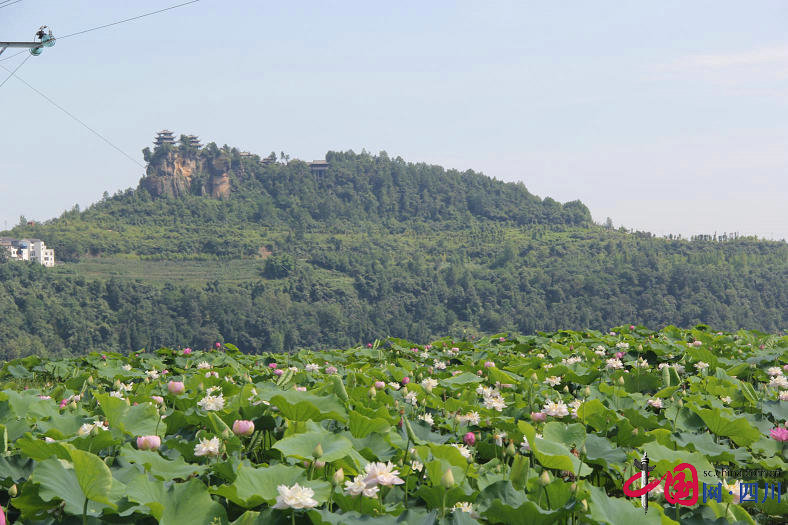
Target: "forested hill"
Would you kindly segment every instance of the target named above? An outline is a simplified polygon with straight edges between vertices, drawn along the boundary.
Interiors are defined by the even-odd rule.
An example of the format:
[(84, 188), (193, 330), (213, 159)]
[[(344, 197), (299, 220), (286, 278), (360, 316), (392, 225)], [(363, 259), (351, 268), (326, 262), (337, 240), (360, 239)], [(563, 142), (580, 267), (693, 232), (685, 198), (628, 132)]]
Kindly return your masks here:
[(230, 341), (246, 351), (345, 346), (389, 335), (422, 341), (447, 333), (457, 337), (482, 332), (605, 328), (625, 324), (693, 326), (702, 323), (721, 329), (752, 328), (776, 333), (788, 327), (788, 244), (747, 238), (692, 241), (656, 238), (646, 233), (627, 233), (594, 225), (585, 206), (578, 202), (563, 204), (531, 195), (523, 185), (503, 183), (473, 172), (460, 172), (363, 153), (327, 153), (325, 167), (242, 154), (237, 149), (206, 147), (166, 146), (144, 151), (149, 167), (138, 188), (105, 197), (85, 211), (73, 209), (46, 223), (21, 225), (2, 235), (42, 238), (65, 263), (53, 269), (13, 262), (0, 262), (0, 338), (4, 355), (77, 353), (95, 349), (126, 351), (170, 345), (205, 347), (216, 341)]
[[(139, 187), (106, 198), (80, 214), (76, 208), (47, 223), (14, 228), (13, 235), (38, 236), (55, 248), (60, 260), (74, 261), (85, 255), (132, 253), (143, 255), (194, 256), (199, 254), (222, 256), (254, 256), (265, 246), (269, 231), (342, 233), (379, 230), (402, 232), (409, 229), (454, 230), (493, 224), (515, 226), (543, 224), (562, 226), (590, 226), (592, 218), (586, 206), (576, 200), (563, 205), (548, 197), (543, 200), (529, 193), (523, 184), (501, 182), (472, 171), (459, 172), (432, 165), (407, 163), (400, 158), (390, 159), (384, 152), (379, 155), (327, 152), (327, 169), (314, 173), (309, 164), (298, 160), (265, 163), (257, 156), (244, 156), (236, 149), (218, 148), (212, 143), (197, 151), (169, 146), (145, 153), (150, 166)], [(211, 196), (224, 173), (230, 184), (219, 200)]]

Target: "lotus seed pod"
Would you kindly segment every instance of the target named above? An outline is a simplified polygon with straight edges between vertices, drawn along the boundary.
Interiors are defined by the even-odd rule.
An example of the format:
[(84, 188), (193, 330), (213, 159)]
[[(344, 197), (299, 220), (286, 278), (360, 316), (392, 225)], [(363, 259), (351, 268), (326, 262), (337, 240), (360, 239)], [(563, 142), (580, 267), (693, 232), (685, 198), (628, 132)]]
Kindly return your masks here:
[(548, 471), (547, 470), (543, 470), (542, 474), (540, 475), (539, 480), (540, 484), (544, 486), (549, 484), (551, 481), (551, 477)]
[(319, 442), (314, 448), (312, 453), (313, 457), (318, 458), (322, 457), (324, 452), (321, 444)]
[(455, 480), (451, 468), (448, 468), (442, 477), (441, 481), (442, 485), (446, 488), (452, 488), (455, 484)]

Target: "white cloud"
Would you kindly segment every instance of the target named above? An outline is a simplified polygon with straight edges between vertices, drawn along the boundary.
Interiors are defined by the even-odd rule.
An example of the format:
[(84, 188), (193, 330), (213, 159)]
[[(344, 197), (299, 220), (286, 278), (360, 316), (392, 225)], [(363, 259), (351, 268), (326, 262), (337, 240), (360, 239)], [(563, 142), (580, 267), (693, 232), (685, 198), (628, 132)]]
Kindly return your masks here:
[(745, 51), (714, 54), (699, 54), (687, 55), (663, 66), (664, 69), (718, 69), (760, 66), (766, 65), (771, 66), (788, 66), (788, 44)]

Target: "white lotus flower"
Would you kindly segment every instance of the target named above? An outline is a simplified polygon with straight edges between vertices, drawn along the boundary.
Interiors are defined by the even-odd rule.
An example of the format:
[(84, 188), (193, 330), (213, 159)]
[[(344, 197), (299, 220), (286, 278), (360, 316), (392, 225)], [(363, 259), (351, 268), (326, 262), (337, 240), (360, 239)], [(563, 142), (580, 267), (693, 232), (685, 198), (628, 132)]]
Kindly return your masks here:
[(779, 397), (780, 401), (788, 401), (788, 390), (784, 390), (779, 393)]
[(551, 386), (556, 386), (560, 384), (561, 382), (561, 378), (556, 376), (550, 376), (545, 379), (544, 382), (545, 383)]
[(393, 382), (389, 382), (388, 384), (391, 388), (395, 390), (399, 390), (401, 387), (402, 386), (398, 383), (396, 382), (391, 381)]
[(480, 416), (478, 412), (474, 411), (470, 412), (468, 412), (465, 416), (461, 416), (463, 420), (469, 424), (474, 425), (479, 425), (480, 421)]
[(431, 426), (434, 425), (434, 420), (432, 414), (428, 413), (424, 414), (420, 415), (419, 414), (418, 419), (423, 421), (427, 423)]
[(655, 399), (649, 399), (647, 402), (648, 405), (658, 409), (662, 409), (663, 408), (663, 404), (662, 399), (658, 398), (653, 398)]
[(366, 473), (365, 482), (368, 488), (374, 485), (380, 485), (387, 486), (403, 484), (405, 481), (398, 477), (399, 471), (394, 468), (395, 466), (389, 461), (388, 463), (376, 462), (372, 462), (365, 465), (365, 471)]
[(446, 369), (446, 363), (442, 361), (436, 359), (435, 361), (434, 359), (434, 365), (433, 365), (436, 370), (442, 370)]
[(199, 443), (195, 445), (194, 452), (195, 456), (218, 456), (221, 444), (221, 443), (218, 437), (214, 437), (210, 439), (202, 438)]
[(434, 388), (438, 385), (438, 381), (436, 379), (430, 378), (425, 378), (421, 383), (422, 386), (426, 391), (431, 392), (433, 388)]
[(197, 403), (202, 409), (209, 411), (214, 411), (223, 410), (225, 401), (222, 394), (217, 396), (207, 395)]
[(694, 367), (699, 371), (703, 370), (709, 367), (709, 364), (702, 361), (698, 361), (700, 362), (694, 364)]
[(205, 361), (201, 361), (196, 365), (197, 369), (209, 369), (212, 367), (209, 363)]
[(358, 475), (351, 481), (345, 481), (345, 493), (354, 496), (362, 494), (366, 497), (376, 497), (379, 488), (377, 485), (367, 488), (364, 475)]
[(159, 372), (154, 369), (152, 370), (145, 371), (148, 378), (153, 379), (158, 379), (159, 377)]
[(573, 410), (571, 410), (571, 414), (573, 418), (577, 418), (578, 416), (577, 410), (583, 403), (583, 401), (579, 399), (575, 399), (575, 400), (569, 403), (569, 407)]
[(130, 371), (132, 368), (133, 367), (129, 364), (123, 364), (121, 368), (125, 371)]
[(414, 406), (418, 404), (417, 394), (414, 392), (408, 392), (405, 396), (404, 398), (406, 402)]
[(460, 451), (461, 455), (467, 459), (473, 458), (472, 457), (472, 452), (466, 445), (462, 444), (451, 444), (455, 447)]
[(314, 498), (313, 500), (314, 492), (310, 487), (302, 487), (297, 483), (290, 487), (283, 485), (277, 486), (278, 495), (276, 499), (276, 503), (272, 508), (281, 509), (298, 509), (313, 508), (319, 504)]
[(488, 409), (493, 409), (500, 412), (507, 406), (504, 401), (502, 397), (485, 397), (483, 402), (483, 406)]
[(783, 371), (781, 367), (778, 367), (774, 366), (776, 367), (771, 367), (767, 369), (767, 373), (768, 375), (773, 376), (783, 375)]
[(606, 368), (611, 369), (623, 369), (623, 364), (620, 359), (616, 358), (611, 358), (606, 360)]
[(305, 365), (305, 370), (309, 372), (316, 372), (320, 370), (320, 366), (314, 363), (310, 363)]
[(558, 417), (563, 417), (569, 415), (569, 411), (566, 405), (563, 401), (560, 400), (556, 402), (547, 401), (541, 411), (549, 416)]
[(782, 389), (788, 388), (788, 379), (783, 375), (779, 375), (771, 378), (769, 385), (771, 387), (784, 388)]

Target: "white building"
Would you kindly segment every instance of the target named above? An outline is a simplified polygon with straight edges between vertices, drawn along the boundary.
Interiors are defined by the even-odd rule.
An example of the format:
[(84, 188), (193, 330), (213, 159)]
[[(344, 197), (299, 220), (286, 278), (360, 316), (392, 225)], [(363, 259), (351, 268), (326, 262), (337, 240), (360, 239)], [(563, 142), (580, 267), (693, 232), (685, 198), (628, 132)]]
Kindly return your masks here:
[(17, 260), (34, 261), (46, 267), (53, 267), (55, 264), (54, 250), (46, 247), (45, 243), (39, 239), (24, 239), (0, 238), (0, 249), (7, 250), (10, 258)]

